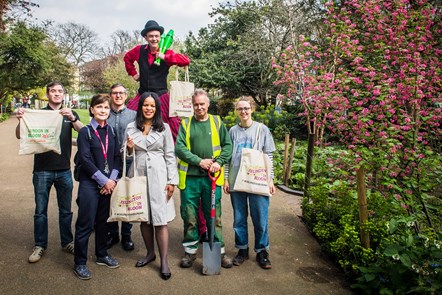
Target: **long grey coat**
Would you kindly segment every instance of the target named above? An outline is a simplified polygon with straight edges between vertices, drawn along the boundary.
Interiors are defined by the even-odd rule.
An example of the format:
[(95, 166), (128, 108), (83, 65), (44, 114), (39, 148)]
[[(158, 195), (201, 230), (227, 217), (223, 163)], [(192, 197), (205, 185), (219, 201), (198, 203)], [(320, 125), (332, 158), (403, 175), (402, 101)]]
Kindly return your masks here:
[[(143, 135), (141, 131), (136, 128), (136, 122), (128, 123), (126, 134), (132, 138), (135, 145), (134, 149), (137, 174), (147, 176), (148, 187), (147, 188), (150, 207), (150, 223), (156, 226), (165, 225), (170, 221), (174, 219), (176, 215), (173, 198), (167, 202), (167, 193), (165, 188), (167, 184), (178, 185), (178, 179), (176, 159), (174, 152), (174, 144), (169, 125), (165, 123), (165, 130), (161, 132), (151, 130), (148, 135)], [(130, 177), (133, 176), (133, 164), (128, 173)]]

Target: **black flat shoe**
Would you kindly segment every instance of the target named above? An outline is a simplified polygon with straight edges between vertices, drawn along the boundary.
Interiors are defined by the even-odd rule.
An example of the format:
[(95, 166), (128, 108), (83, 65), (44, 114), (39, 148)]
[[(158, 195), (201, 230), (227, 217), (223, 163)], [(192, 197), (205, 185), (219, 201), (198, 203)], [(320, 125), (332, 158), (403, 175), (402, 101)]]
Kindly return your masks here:
[(145, 257), (140, 259), (137, 261), (135, 266), (138, 267), (143, 267), (147, 265), (151, 262), (155, 260), (156, 258), (155, 254), (151, 259), (147, 260), (146, 261)]
[(161, 273), (161, 278), (164, 280), (169, 280), (171, 277), (171, 273), (162, 273), (161, 271), (160, 275)]

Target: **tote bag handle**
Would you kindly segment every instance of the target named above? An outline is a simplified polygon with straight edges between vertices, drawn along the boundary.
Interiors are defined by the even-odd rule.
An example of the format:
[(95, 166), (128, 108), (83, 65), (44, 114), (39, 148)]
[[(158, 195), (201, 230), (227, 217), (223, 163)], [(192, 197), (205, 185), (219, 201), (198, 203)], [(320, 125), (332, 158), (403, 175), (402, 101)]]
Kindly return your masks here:
[[(126, 177), (126, 168), (127, 150), (127, 142), (124, 143), (123, 156), (123, 169), (122, 176), (123, 178)], [(136, 166), (136, 151), (134, 147), (133, 152), (133, 161), (134, 173), (133, 177), (137, 177), (138, 176)]]

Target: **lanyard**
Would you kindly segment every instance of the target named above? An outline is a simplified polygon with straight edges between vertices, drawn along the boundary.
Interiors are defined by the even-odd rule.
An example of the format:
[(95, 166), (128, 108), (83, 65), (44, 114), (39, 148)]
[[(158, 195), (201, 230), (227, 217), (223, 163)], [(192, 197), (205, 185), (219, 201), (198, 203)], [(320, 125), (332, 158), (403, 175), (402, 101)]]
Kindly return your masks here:
[(105, 163), (104, 171), (105, 173), (109, 173), (109, 168), (107, 160), (107, 153), (109, 145), (108, 142), (108, 126), (106, 129), (105, 146), (103, 143), (101, 139), (97, 130), (95, 128), (94, 130), (95, 134), (99, 140), (99, 141), (101, 145), (104, 159)]
[(108, 143), (108, 129), (106, 129), (106, 136), (105, 141), (106, 145), (104, 145), (101, 139), (97, 130), (95, 128), (94, 131), (96, 135), (100, 142), (102, 149), (104, 159), (107, 160)]

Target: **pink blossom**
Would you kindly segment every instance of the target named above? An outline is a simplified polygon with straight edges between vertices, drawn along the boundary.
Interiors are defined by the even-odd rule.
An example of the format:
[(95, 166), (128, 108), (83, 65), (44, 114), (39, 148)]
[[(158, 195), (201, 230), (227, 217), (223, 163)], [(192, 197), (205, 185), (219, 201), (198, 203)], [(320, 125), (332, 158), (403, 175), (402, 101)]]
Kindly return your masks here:
[(392, 172), (389, 173), (389, 176), (392, 177), (396, 177), (397, 175), (397, 173), (392, 171)]
[(378, 96), (381, 94), (381, 90), (379, 88), (375, 88), (373, 91), (373, 95)]

